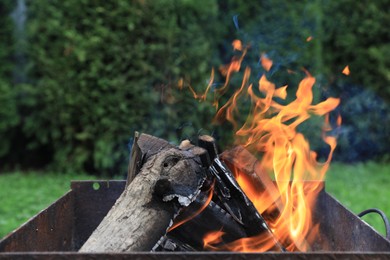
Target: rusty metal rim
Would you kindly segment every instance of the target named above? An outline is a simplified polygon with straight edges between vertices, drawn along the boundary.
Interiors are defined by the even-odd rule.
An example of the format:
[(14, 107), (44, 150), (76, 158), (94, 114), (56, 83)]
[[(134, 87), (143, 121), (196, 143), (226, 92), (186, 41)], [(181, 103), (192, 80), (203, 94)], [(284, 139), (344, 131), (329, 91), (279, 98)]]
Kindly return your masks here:
[(73, 257), (85, 257), (93, 259), (96, 258), (108, 257), (108, 259), (112, 257), (148, 257), (159, 259), (167, 259), (175, 257), (187, 258), (190, 259), (200, 257), (204, 258), (211, 257), (215, 260), (215, 257), (231, 257), (238, 256), (242, 259), (256, 259), (253, 257), (258, 257), (284, 259), (309, 258), (318, 258), (322, 256), (331, 257), (345, 257), (350, 258), (359, 257), (360, 260), (363, 257), (371, 257), (390, 256), (390, 252), (356, 252), (352, 251), (348, 252), (334, 252), (330, 251), (316, 252), (291, 252), (285, 253), (277, 252), (251, 253), (229, 252), (222, 251), (220, 252), (211, 251), (207, 252), (141, 252), (116, 253), (112, 252), (104, 253), (89, 253), (67, 252), (55, 251), (57, 252), (8, 252), (0, 253), (0, 258), (15, 257), (25, 257), (27, 258), (32, 257), (35, 259), (40, 258), (60, 256), (63, 258), (73, 259)]
[[(72, 182), (72, 190), (65, 195), (65, 197), (70, 197), (66, 208), (61, 202), (65, 198), (61, 198), (48, 208), (42, 211), (9, 236), (0, 242), (0, 246), (5, 243), (18, 242), (18, 237), (13, 237), (19, 235), (30, 241), (27, 247), (20, 247), (0, 253), (0, 258), (5, 259), (6, 257), (22, 259), (28, 258), (33, 259), (57, 259), (64, 255), (66, 259), (75, 257), (79, 259), (83, 256), (88, 259), (102, 258), (121, 259), (128, 257), (139, 259), (143, 257), (147, 259), (174, 259), (179, 256), (186, 259), (197, 259), (223, 257), (232, 258), (255, 259), (260, 257), (269, 258), (284, 257), (303, 258), (332, 259), (337, 257), (346, 258), (357, 256), (363, 258), (368, 258), (372, 256), (378, 259), (390, 256), (389, 241), (375, 231), (364, 222), (360, 220), (357, 216), (347, 210), (335, 199), (324, 191), (321, 195), (320, 204), (317, 206), (325, 210), (325, 215), (321, 213), (318, 216), (324, 219), (332, 219), (333, 222), (352, 223), (354, 228), (351, 232), (352, 238), (360, 238), (360, 228), (370, 236), (370, 245), (365, 242), (361, 244), (356, 244), (354, 240), (349, 241), (345, 246), (341, 246), (343, 238), (340, 239), (338, 229), (333, 228), (334, 232), (327, 233), (326, 241), (330, 241), (333, 246), (337, 246), (336, 250), (326, 250), (315, 251), (300, 253), (278, 253), (274, 252), (258, 253), (214, 252), (160, 252), (106, 253), (95, 254), (89, 253), (76, 253), (79, 246), (93, 229), (93, 227), (89, 227), (90, 231), (80, 234), (80, 226), (85, 227), (85, 223), (90, 223), (91, 219), (90, 214), (98, 214), (101, 219), (107, 213), (101, 209), (103, 203), (107, 209), (109, 209), (125, 185), (125, 181), (87, 181), (79, 182)], [(34, 226), (38, 220), (46, 221), (43, 215), (57, 212), (56, 208), (69, 213), (65, 219), (67, 219), (72, 222), (65, 225), (68, 229), (72, 226), (68, 233), (68, 240), (73, 244), (68, 243), (66, 249), (62, 246), (57, 246), (53, 248), (36, 247), (37, 241), (35, 236), (27, 236), (21, 231), (26, 231), (26, 226), (30, 225)], [(332, 209), (337, 208), (340, 214), (335, 214)], [(93, 184), (98, 183), (99, 189), (94, 189)], [(49, 238), (53, 241), (57, 241), (57, 236)], [(323, 227), (326, 229), (333, 224), (327, 221), (329, 225)], [(43, 236), (42, 238), (45, 242), (48, 238)], [(59, 241), (64, 241), (62, 235)], [(97, 212), (95, 206), (98, 206), (99, 210)], [(89, 202), (81, 205), (80, 202)], [(67, 209), (71, 209), (70, 213)], [(106, 201), (110, 199), (109, 203)]]

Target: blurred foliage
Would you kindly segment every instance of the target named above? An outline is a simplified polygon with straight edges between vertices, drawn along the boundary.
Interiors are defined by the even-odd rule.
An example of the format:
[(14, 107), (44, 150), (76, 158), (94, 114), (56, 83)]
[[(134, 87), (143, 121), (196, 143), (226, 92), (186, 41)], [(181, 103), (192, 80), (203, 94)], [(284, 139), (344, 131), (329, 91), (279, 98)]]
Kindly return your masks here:
[[(318, 79), (315, 89), (317, 102), (329, 96), (343, 97), (341, 112), (344, 122), (340, 135), (339, 155), (341, 160), (354, 160), (364, 154), (366, 159), (388, 152), (390, 144), (385, 141), (390, 131), (382, 125), (388, 121), (389, 81), (389, 37), (385, 24), (389, 23), (386, 13), (387, 1), (331, 1), (323, 0), (287, 2), (281, 0), (249, 1), (237, 0), (133, 0), (129, 1), (55, 0), (48, 2), (26, 0), (28, 13), (27, 32), (28, 75), (23, 82), (13, 82), (14, 62), (13, 30), (9, 15), (15, 7), (17, 1), (8, 0), (0, 2), (0, 57), (2, 61), (0, 65), (0, 133), (3, 137), (0, 143), (0, 161), (3, 166), (43, 167), (48, 165), (53, 169), (64, 171), (82, 170), (90, 172), (109, 173), (125, 172), (128, 154), (127, 146), (135, 130), (155, 135), (176, 143), (185, 138), (192, 138), (200, 133), (214, 134), (223, 147), (231, 141), (231, 126), (226, 123), (218, 126), (210, 123), (215, 111), (209, 102), (194, 101), (191, 91), (177, 89), (179, 79), (192, 86), (197, 93), (202, 93), (208, 83), (212, 66), (218, 71), (218, 66), (229, 62), (233, 54), (231, 43), (237, 37), (251, 48), (243, 65), (252, 67), (252, 78), (255, 83), (264, 72), (259, 63), (259, 55), (265, 52), (275, 63), (266, 76), (279, 86), (289, 83), (289, 99), (293, 98), (296, 87), (304, 75), (302, 67), (307, 69)], [(321, 145), (319, 128), (322, 121), (315, 118), (311, 123), (301, 127), (320, 154), (326, 154)], [(373, 142), (380, 141), (376, 155), (368, 155), (360, 149), (366, 146), (368, 135)], [(348, 91), (351, 85), (370, 89), (368, 97), (359, 91)], [(349, 63), (352, 75), (347, 79), (339, 73)], [(240, 86), (241, 77), (234, 77), (231, 82), (231, 92)], [(356, 112), (366, 119), (375, 117), (379, 120), (353, 120)], [(217, 74), (213, 88), (220, 86), (224, 80)], [(378, 103), (375, 93), (385, 100)], [(359, 140), (353, 137), (357, 132), (362, 136)], [(228, 92), (221, 101), (227, 98)]]
[(4, 81), (10, 80), (12, 76), (13, 62), (12, 64), (13, 42), (14, 42), (13, 35), (13, 23), (12, 19), (10, 15), (14, 7), (12, 0), (5, 0), (0, 2), (0, 40), (1, 38), (0, 45), (0, 58), (1, 62), (0, 71), (0, 78)]
[[(222, 65), (230, 62), (233, 53), (231, 43), (233, 39), (240, 39), (248, 51), (242, 65), (241, 71), (233, 76), (230, 82), (230, 89), (221, 100), (222, 104), (232, 93), (240, 87), (244, 72), (244, 68), (248, 66), (251, 70), (250, 82), (257, 88), (259, 78), (263, 74), (278, 87), (288, 84), (288, 96), (286, 101), (277, 100), (283, 104), (295, 99), (295, 93), (300, 80), (305, 76), (304, 68), (309, 69), (311, 73), (318, 75), (322, 68), (320, 35), (321, 31), (321, 11), (318, 1), (302, 1), (291, 3), (280, 0), (270, 0), (249, 2), (240, 0), (219, 1), (220, 27), (225, 36), (219, 40), (219, 53)], [(260, 57), (263, 53), (274, 62), (270, 71), (265, 71), (260, 62)], [(223, 126), (227, 131), (223, 132), (221, 139), (223, 146), (232, 141), (229, 128), (224, 122)], [(240, 114), (244, 114), (241, 119), (245, 120), (251, 105), (249, 101), (240, 103)], [(315, 40), (307, 42), (308, 36)]]
[[(281, 0), (267, 0), (259, 2), (254, 2), (229, 0), (221, 2), (221, 14), (223, 14), (223, 22), (229, 25), (233, 21), (235, 26), (229, 26), (229, 34), (243, 40), (253, 50), (250, 64), (252, 69), (255, 69), (258, 74), (264, 72), (259, 63), (259, 58), (260, 54), (265, 53), (273, 60), (273, 66), (268, 76), (271, 78), (275, 74), (274, 80), (280, 81), (280, 85), (291, 83), (291, 78), (295, 78), (287, 72), (287, 69), (297, 72), (304, 67), (314, 74), (318, 74), (322, 70), (321, 57), (321, 26), (321, 9), (318, 1), (311, 1), (307, 0), (291, 3), (287, 3)], [(231, 41), (231, 37), (225, 37), (224, 41)], [(297, 84), (297, 78), (292, 81)], [(310, 36), (313, 40), (308, 42)]]
[(0, 157), (5, 155), (10, 152), (12, 143), (10, 136), (12, 136), (12, 131), (19, 121), (19, 116), (17, 110), (16, 97), (17, 99), (16, 93), (13, 88), (12, 84), (13, 58), (14, 43), (13, 34), (13, 23), (10, 14), (14, 7), (14, 2), (11, 0), (0, 1), (0, 76), (0, 135), (2, 139), (0, 143)]
[(209, 66), (206, 57), (212, 51), (211, 42), (214, 28), (205, 25), (217, 11), (215, 3), (209, 1), (199, 4), (192, 1), (167, 1), (118, 1), (114, 3), (103, 1), (52, 1), (48, 4), (37, 1), (28, 1), (29, 18), (28, 27), (29, 36), (30, 82), (21, 89), (23, 96), (21, 103), (24, 120), (22, 127), (29, 140), (28, 147), (33, 150), (43, 145), (49, 145), (53, 152), (52, 165), (62, 170), (117, 171), (119, 166), (126, 166), (127, 144), (135, 129), (165, 137), (170, 130), (160, 126), (165, 124), (178, 125), (184, 114), (195, 115), (185, 102), (179, 110), (176, 105), (183, 100), (176, 100), (170, 94), (179, 77), (183, 75), (195, 80), (208, 75)]
[(364, 161), (371, 159), (386, 159), (384, 155), (390, 155), (390, 149), (389, 143), (390, 137), (390, 108), (383, 98), (378, 96), (371, 90), (356, 86), (346, 84), (341, 96), (342, 102), (339, 109), (343, 117), (343, 123), (339, 131), (339, 146), (335, 156), (337, 160), (348, 162)]
[(0, 110), (0, 135), (4, 138), (0, 143), (0, 157), (5, 155), (11, 151), (12, 141), (11, 136), (13, 136), (12, 131), (19, 122), (19, 117), (16, 105), (16, 97), (11, 85), (7, 82), (1, 79), (0, 80), (0, 105), (1, 103)]
[[(324, 34), (323, 41), (325, 72), (329, 75), (329, 92), (336, 96), (340, 96), (342, 101), (339, 111), (343, 118), (343, 124), (339, 133), (339, 146), (336, 151), (335, 158), (342, 161), (362, 161), (372, 159), (387, 159), (390, 152), (390, 130), (389, 126), (390, 122), (390, 62), (388, 58), (390, 51), (390, 35), (386, 25), (390, 23), (390, 17), (387, 11), (390, 2), (386, 0), (369, 1), (365, 0), (357, 2), (347, 0), (343, 1), (326, 1), (327, 6), (324, 10), (324, 17), (332, 17), (332, 19), (324, 19)], [(340, 73), (347, 64), (352, 72), (348, 77), (340, 77)]]
[(390, 3), (388, 0), (381, 0), (371, 1), (367, 0), (359, 1), (346, 0), (342, 1), (326, 1), (326, 8), (324, 8), (324, 16), (332, 19), (324, 19), (324, 30), (323, 39), (324, 59), (326, 63), (327, 73), (339, 73), (348, 64), (351, 70), (351, 81), (356, 85), (362, 85), (374, 91), (386, 101), (390, 103), (390, 60), (387, 58), (390, 54), (390, 35), (387, 24), (390, 24), (390, 17), (388, 12), (388, 8)]

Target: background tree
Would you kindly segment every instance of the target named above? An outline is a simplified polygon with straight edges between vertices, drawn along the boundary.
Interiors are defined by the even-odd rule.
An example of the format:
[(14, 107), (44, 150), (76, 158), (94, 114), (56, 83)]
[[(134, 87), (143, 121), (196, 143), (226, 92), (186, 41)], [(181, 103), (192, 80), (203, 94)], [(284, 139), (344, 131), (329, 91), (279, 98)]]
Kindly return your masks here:
[[(381, 158), (385, 159), (390, 152), (388, 141), (390, 137), (390, 109), (389, 105), (390, 97), (390, 62), (388, 58), (390, 51), (390, 34), (386, 26), (390, 21), (387, 10), (390, 3), (386, 0), (368, 1), (362, 1), (356, 2), (348, 0), (344, 1), (324, 1), (324, 15), (323, 24), (324, 32), (322, 40), (325, 68), (325, 72), (328, 76), (328, 92), (341, 97), (340, 113), (343, 117), (343, 123), (339, 136), (339, 147), (336, 151), (335, 158), (346, 162), (355, 161), (362, 161)], [(347, 64), (352, 72), (349, 77), (343, 77), (340, 73)]]
[[(368, 159), (389, 153), (390, 146), (387, 142), (390, 132), (385, 126), (390, 125), (389, 100), (389, 62), (386, 58), (389, 51), (389, 35), (385, 25), (389, 23), (389, 17), (386, 13), (388, 0), (353, 2), (349, 0), (341, 1), (308, 0), (291, 2), (276, 0), (255, 1), (231, 0), (137, 0), (112, 2), (87, 0), (54, 0), (47, 2), (28, 0), (13, 1), (8, 0), (0, 2), (0, 57), (2, 62), (0, 66), (0, 135), (0, 161), (2, 168), (15, 166), (44, 168), (48, 166), (58, 171), (83, 171), (116, 174), (126, 167), (128, 154), (127, 145), (136, 129), (175, 142), (204, 133), (213, 134), (223, 147), (232, 142), (231, 126), (210, 124), (215, 111), (209, 102), (198, 102), (187, 89), (178, 89), (178, 81), (182, 80), (200, 94), (208, 84), (211, 68), (215, 67), (216, 75), (212, 91), (224, 82), (218, 74), (219, 65), (229, 63), (233, 53), (231, 43), (236, 37), (251, 47), (243, 67), (249, 65), (252, 69), (252, 82), (256, 82), (263, 73), (278, 86), (289, 84), (289, 99), (293, 99), (296, 87), (304, 75), (302, 67), (308, 69), (318, 80), (315, 88), (317, 101), (330, 96), (342, 96), (340, 112), (345, 120), (339, 132), (340, 140), (338, 159), (346, 161)], [(26, 37), (28, 45), (16, 46), (15, 31), (10, 15), (17, 3), (24, 1), (27, 7)], [(300, 127), (320, 154), (326, 154), (317, 130), (321, 119)], [(265, 72), (259, 63), (259, 56), (264, 52), (275, 62), (270, 72)], [(17, 68), (15, 53), (26, 50), (27, 62), (22, 70)], [(24, 80), (15, 80), (13, 72), (28, 70)], [(231, 92), (240, 86), (241, 76), (231, 80)], [(352, 72), (349, 77), (342, 76), (341, 71), (349, 63)], [(358, 124), (354, 118), (357, 113), (364, 118), (378, 118), (375, 120), (361, 120)]]
[[(217, 12), (216, 5), (211, 1), (205, 1), (201, 4), (190, 1), (119, 1), (112, 3), (105, 1), (54, 1), (44, 4), (38, 1), (28, 1), (29, 19), (29, 59), (31, 63), (30, 84), (23, 88), (24, 99), (21, 104), (25, 120), (22, 127), (32, 149), (44, 147), (53, 152), (45, 154), (56, 168), (71, 170), (104, 171), (118, 171), (117, 165), (126, 165), (127, 151), (126, 146), (135, 129), (166, 137), (170, 128), (179, 126), (184, 114), (191, 115), (195, 113), (186, 104), (176, 105), (182, 101), (170, 96), (171, 88), (176, 85), (180, 75), (188, 75), (193, 80), (201, 79), (209, 73), (207, 56), (214, 51), (211, 40), (214, 28), (206, 25)], [(193, 123), (200, 125), (199, 119), (192, 117)]]
[(10, 14), (14, 7), (14, 1), (8, 0), (0, 1), (0, 77), (0, 134), (3, 138), (0, 142), (0, 158), (11, 152), (12, 142), (10, 137), (14, 136), (15, 127), (19, 121), (19, 117), (16, 103), (17, 97), (17, 93), (12, 85), (14, 65), (14, 46), (13, 23)]

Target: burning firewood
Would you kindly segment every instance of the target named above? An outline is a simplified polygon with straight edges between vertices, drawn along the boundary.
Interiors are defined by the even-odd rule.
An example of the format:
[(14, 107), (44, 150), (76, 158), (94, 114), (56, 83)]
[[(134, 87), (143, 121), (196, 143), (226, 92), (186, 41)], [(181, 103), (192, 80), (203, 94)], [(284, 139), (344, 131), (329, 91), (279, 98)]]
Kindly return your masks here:
[(242, 175), (239, 177), (247, 179), (247, 185), (251, 185), (252, 190), (256, 191), (257, 194), (262, 194), (263, 207), (266, 211), (261, 212), (263, 217), (268, 221), (273, 221), (279, 214), (283, 210), (283, 206), (280, 200), (280, 194), (271, 178), (264, 170), (260, 168), (259, 162), (256, 157), (251, 154), (248, 150), (241, 146), (237, 146), (229, 150), (224, 151), (221, 155), (221, 160), (227, 164), (229, 168), (233, 170), (237, 170)]
[[(234, 219), (242, 225), (248, 237), (259, 236), (263, 240), (263, 244), (267, 243), (269, 246), (264, 246), (265, 250), (274, 251), (284, 251), (285, 249), (273, 235), (262, 215), (258, 211), (238, 183), (230, 170), (238, 167), (242, 168), (242, 162), (246, 162), (248, 167), (252, 164), (253, 170), (256, 160), (251, 154), (241, 147), (237, 147), (222, 153), (223, 160), (219, 158), (215, 141), (211, 136), (199, 136), (199, 145), (205, 148), (213, 159), (213, 161), (209, 168), (209, 171), (216, 181), (217, 191), (217, 201), (232, 215)], [(269, 176), (264, 176), (257, 178), (255, 183), (263, 185), (262, 191), (267, 190), (269, 185), (271, 194), (276, 189)], [(246, 175), (254, 178), (255, 172), (244, 167)], [(230, 169), (223, 161), (230, 162)]]
[[(265, 249), (273, 251), (284, 251), (283, 247), (273, 235), (266, 222), (240, 187), (229, 168), (219, 158), (214, 139), (208, 135), (199, 137), (199, 146), (195, 146), (188, 141), (183, 141), (179, 147), (175, 147), (164, 140), (144, 134), (140, 135), (136, 134), (132, 152), (132, 158), (129, 164), (128, 178), (126, 188), (110, 211), (80, 250), (82, 252), (164, 251), (199, 250), (229, 250), (242, 239), (257, 238), (260, 244), (266, 244)], [(221, 236), (215, 240), (210, 240), (210, 235)]]
[(149, 251), (164, 234), (171, 221), (180, 207), (187, 206), (194, 200), (206, 175), (200, 159), (199, 154), (207, 152), (202, 149), (196, 149), (195, 154), (189, 150), (184, 150), (174, 147), (165, 141), (148, 135), (141, 135), (136, 143), (142, 154), (141, 158), (145, 161), (139, 172), (128, 185), (115, 204), (101, 223), (82, 247), (79, 252), (109, 252), (140, 251)]
[[(285, 251), (283, 247), (272, 234), (265, 221), (255, 208), (252, 203), (239, 186), (230, 170), (219, 158), (214, 138), (210, 136), (199, 136), (198, 145), (206, 149), (212, 161), (208, 169), (208, 178), (202, 188), (208, 192), (201, 192), (197, 198), (189, 207), (183, 208), (166, 234), (152, 250), (157, 251), (219, 250), (231, 250), (238, 249), (242, 244), (243, 240), (251, 239), (254, 241), (246, 250), (258, 250), (261, 245), (263, 250), (272, 251)], [(205, 195), (210, 191), (206, 187), (212, 183), (213, 194)], [(216, 235), (218, 237), (215, 241), (209, 240)]]

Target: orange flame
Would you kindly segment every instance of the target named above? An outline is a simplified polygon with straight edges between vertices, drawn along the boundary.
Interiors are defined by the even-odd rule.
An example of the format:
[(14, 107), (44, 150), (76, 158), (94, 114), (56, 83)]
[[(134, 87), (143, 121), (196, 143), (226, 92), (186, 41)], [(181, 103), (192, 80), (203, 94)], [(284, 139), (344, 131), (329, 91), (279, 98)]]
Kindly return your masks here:
[(225, 94), (229, 85), (232, 75), (240, 71), (242, 62), (247, 52), (247, 48), (244, 48), (240, 40), (235, 40), (233, 43), (233, 49), (241, 51), (241, 55), (239, 56), (233, 56), (233, 57), (230, 63), (220, 67), (220, 70), (221, 74), (225, 77), (225, 81), (224, 86), (216, 90), (214, 97), (214, 105), (217, 109), (218, 107), (218, 101), (221, 96)]
[[(318, 194), (322, 187), (319, 181), (323, 180), (330, 163), (337, 142), (335, 137), (327, 134), (332, 130), (329, 120), (329, 113), (339, 105), (340, 100), (336, 98), (329, 98), (317, 104), (312, 104), (314, 95), (312, 89), (316, 80), (308, 72), (299, 84), (295, 98), (289, 104), (282, 104), (277, 101), (287, 99), (287, 86), (278, 87), (267, 79), (265, 75), (261, 76), (257, 84), (258, 90), (253, 89), (257, 86), (249, 82), (251, 70), (247, 67), (244, 72), (241, 86), (217, 112), (214, 121), (220, 123), (226, 120), (234, 126), (236, 138), (236, 143), (245, 146), (249, 151), (262, 155), (258, 167), (261, 171), (254, 170), (261, 180), (260, 171), (273, 176), (275, 183), (274, 187), (269, 187), (266, 192), (257, 190), (245, 174), (236, 169), (234, 173), (237, 180), (241, 187), (253, 203), (260, 214), (268, 214), (277, 208), (278, 215), (266, 219), (268, 224), (275, 236), (288, 251), (306, 251), (310, 249), (310, 240), (314, 238), (317, 233), (318, 227), (312, 218), (312, 209)], [(245, 238), (229, 243), (222, 243), (223, 230), (213, 232), (205, 237), (205, 248), (215, 250), (254, 251), (260, 252), (272, 249), (273, 242), (260, 236)], [(318, 163), (316, 153), (310, 150), (310, 145), (303, 135), (297, 131), (297, 127), (313, 115), (318, 116), (324, 116), (325, 120), (323, 128), (323, 140), (331, 148), (326, 162)], [(221, 68), (221, 72), (225, 77), (225, 85), (217, 91), (214, 104), (217, 104), (218, 98), (225, 93), (233, 73), (238, 73), (241, 69), (241, 65), (247, 51), (239, 40), (234, 40), (233, 49), (243, 52), (240, 57), (235, 56), (230, 63)], [(239, 105), (244, 98), (249, 98), (252, 105), (246, 120), (242, 125), (242, 115), (239, 110)], [(262, 53), (261, 60), (263, 68), (268, 72), (272, 66), (273, 62)], [(340, 115), (337, 120), (337, 125), (342, 124)], [(305, 181), (316, 181), (309, 184)]]
[[(312, 222), (312, 214), (311, 210), (320, 189), (319, 185), (305, 185), (304, 181), (311, 180), (323, 180), (325, 173), (328, 168), (336, 143), (335, 137), (325, 135), (331, 129), (328, 121), (325, 122), (323, 139), (330, 147), (330, 153), (325, 163), (319, 164), (316, 160), (316, 154), (310, 150), (309, 144), (301, 133), (297, 132), (296, 128), (313, 114), (318, 115), (325, 115), (338, 106), (340, 99), (330, 98), (316, 105), (312, 105), (313, 97), (312, 87), (315, 83), (315, 78), (308, 74), (300, 83), (296, 95), (296, 99), (286, 105), (279, 104), (273, 99), (277, 97), (283, 99), (287, 98), (286, 86), (278, 88), (263, 75), (259, 81), (259, 91), (264, 94), (264, 97), (257, 96), (250, 85), (247, 92), (252, 101), (252, 112), (243, 126), (236, 131), (238, 142), (253, 150), (262, 153), (261, 167), (267, 172), (273, 175), (276, 181), (276, 185), (282, 208), (279, 216), (274, 222), (268, 223), (275, 235), (284, 245), (287, 249), (293, 251), (298, 250), (305, 251), (309, 249), (307, 238), (316, 227)], [(237, 180), (254, 204), (259, 212), (263, 213), (266, 209), (263, 205), (272, 205), (276, 201), (264, 201), (264, 197), (251, 190), (247, 189), (248, 185), (243, 178), (238, 177)], [(227, 117), (228, 121), (232, 121), (232, 117)], [(226, 109), (235, 110), (231, 107)], [(240, 176), (240, 172), (235, 174)]]
[(167, 232), (171, 232), (171, 231), (189, 221), (194, 218), (198, 215), (208, 206), (212, 199), (215, 182), (215, 180), (210, 187), (206, 192), (208, 192), (207, 198), (203, 205), (192, 214), (189, 216), (179, 221), (175, 221), (172, 225), (167, 231)]
[(213, 245), (213, 244), (217, 244), (223, 242), (222, 237), (225, 233), (219, 230), (220, 231), (214, 231), (207, 233), (203, 239), (204, 248), (206, 249), (213, 250), (218, 250), (218, 247), (214, 246)]
[(242, 43), (241, 41), (236, 39), (236, 40), (233, 41), (232, 45), (234, 50), (242, 51), (243, 49)]
[(267, 57), (267, 56), (264, 52), (261, 56), (261, 63), (263, 68), (267, 71), (269, 71), (271, 68), (273, 64), (273, 61)]
[[(325, 173), (328, 168), (336, 143), (336, 138), (325, 134), (331, 130), (327, 117), (324, 128), (323, 140), (330, 146), (330, 153), (325, 163), (321, 164), (316, 161), (316, 154), (310, 150), (309, 144), (301, 133), (297, 132), (296, 128), (313, 114), (321, 116), (325, 115), (337, 107), (340, 99), (330, 98), (313, 106), (313, 95), (312, 88), (315, 83), (315, 78), (308, 74), (299, 84), (295, 100), (286, 105), (279, 104), (274, 98), (286, 99), (287, 95), (286, 86), (278, 88), (263, 75), (259, 80), (258, 89), (264, 96), (256, 95), (252, 85), (248, 85), (247, 81), (248, 76), (245, 72), (243, 82), (248, 86), (247, 92), (252, 102), (251, 113), (242, 127), (238, 129), (236, 120), (229, 111), (239, 111), (236, 107), (237, 101), (228, 103), (218, 111), (217, 116), (220, 121), (223, 114), (236, 128), (237, 142), (257, 152), (262, 152), (261, 168), (274, 176), (278, 193), (268, 198), (279, 197), (282, 207), (278, 218), (272, 222), (268, 223), (275, 235), (289, 251), (300, 250), (305, 251), (309, 249), (309, 244), (307, 240), (316, 228), (312, 220), (312, 214), (311, 210), (320, 189), (318, 185), (305, 185), (304, 180), (323, 180)], [(265, 201), (263, 196), (255, 191), (250, 189), (246, 179), (241, 177), (241, 174), (236, 172), (237, 180), (261, 214), (276, 202), (274, 201)], [(242, 96), (242, 86), (234, 95)], [(263, 251), (263, 246), (256, 250)], [(337, 121), (341, 122), (341, 118)]]
[(253, 237), (248, 237), (239, 239), (229, 243), (224, 243), (223, 238), (224, 232), (220, 230), (221, 231), (217, 231), (209, 232), (203, 239), (204, 247), (206, 250), (219, 251), (224, 251), (257, 252), (263, 252), (268, 251), (273, 249), (275, 245), (275, 241), (271, 239), (271, 237), (265, 233), (263, 233)]
[(206, 89), (203, 94), (198, 94), (188, 81), (187, 83), (183, 78), (180, 78), (177, 84), (179, 90), (183, 90), (186, 86), (189, 89), (192, 94), (194, 99), (201, 101), (205, 101), (212, 85), (214, 80), (214, 69), (212, 69), (208, 85), (207, 85)]

